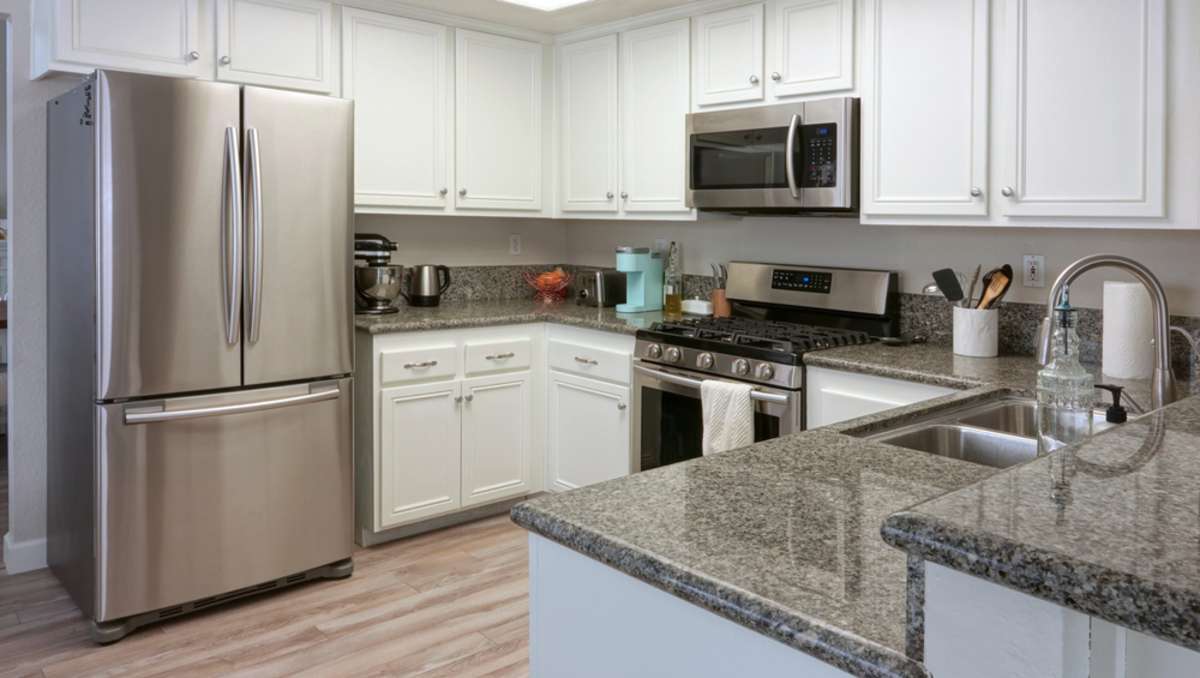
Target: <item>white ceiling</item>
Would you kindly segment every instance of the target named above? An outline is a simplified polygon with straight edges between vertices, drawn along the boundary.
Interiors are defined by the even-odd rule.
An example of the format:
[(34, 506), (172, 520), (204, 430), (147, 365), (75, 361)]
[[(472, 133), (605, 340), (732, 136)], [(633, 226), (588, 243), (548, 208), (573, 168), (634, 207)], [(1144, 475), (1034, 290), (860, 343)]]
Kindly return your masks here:
[(441, 11), (457, 15), (550, 34), (563, 33), (664, 9), (689, 4), (689, 0), (591, 0), (583, 4), (551, 12), (546, 12), (495, 0), (398, 0), (399, 4)]

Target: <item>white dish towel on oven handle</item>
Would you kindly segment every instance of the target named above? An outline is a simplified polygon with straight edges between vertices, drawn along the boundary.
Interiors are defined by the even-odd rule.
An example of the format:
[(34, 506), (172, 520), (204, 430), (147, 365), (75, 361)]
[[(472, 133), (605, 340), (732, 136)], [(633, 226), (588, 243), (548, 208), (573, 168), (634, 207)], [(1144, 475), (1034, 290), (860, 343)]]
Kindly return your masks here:
[(747, 384), (714, 380), (704, 380), (701, 385), (701, 393), (703, 422), (702, 453), (706, 455), (747, 446), (754, 442), (754, 410), (751, 395), (752, 387)]

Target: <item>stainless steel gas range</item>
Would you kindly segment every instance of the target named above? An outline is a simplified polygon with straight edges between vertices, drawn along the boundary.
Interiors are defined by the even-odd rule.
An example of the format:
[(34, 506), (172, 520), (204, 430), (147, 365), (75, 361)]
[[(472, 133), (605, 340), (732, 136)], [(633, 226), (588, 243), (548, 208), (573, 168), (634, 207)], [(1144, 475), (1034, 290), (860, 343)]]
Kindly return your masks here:
[(762, 441), (805, 429), (803, 354), (809, 351), (870, 342), (877, 337), (899, 336), (898, 275), (887, 271), (739, 262), (730, 263), (727, 293), (734, 309), (732, 318), (694, 318), (657, 324), (637, 333), (634, 363), (634, 445), (640, 471), (700, 456), (702, 432), (700, 386), (704, 379), (752, 383), (755, 408), (755, 440)]

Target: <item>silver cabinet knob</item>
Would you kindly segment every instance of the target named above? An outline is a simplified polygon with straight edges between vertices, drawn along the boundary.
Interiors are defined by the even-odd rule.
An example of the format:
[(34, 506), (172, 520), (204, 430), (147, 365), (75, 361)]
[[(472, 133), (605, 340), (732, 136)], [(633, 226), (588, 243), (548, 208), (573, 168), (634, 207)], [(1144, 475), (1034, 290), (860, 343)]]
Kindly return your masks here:
[(1002, 187), (1001, 194), (1005, 197), (1012, 197), (1015, 192), (1013, 188), (1009, 186)]
[(473, 401), (473, 394), (469, 394), (465, 396), (465, 398), (466, 402), (470, 402)]
[(623, 191), (620, 195), (621, 199), (625, 200), (629, 198), (628, 193)]
[(617, 405), (617, 409), (623, 411), (627, 408), (627, 404), (623, 402), (618, 402)]
[(606, 193), (606, 199), (611, 200), (614, 198), (614, 193), (610, 191)]
[(778, 72), (772, 72), (771, 77), (772, 81), (778, 82), (782, 80), (782, 75)]
[(228, 65), (232, 62), (229, 56), (224, 56), (220, 57), (219, 62), (222, 65)]
[(455, 403), (460, 403), (464, 400), (462, 396), (457, 396), (453, 399)]
[(200, 52), (193, 50), (188, 53), (188, 59), (194, 61), (200, 59)]
[(465, 197), (467, 194), (467, 189), (465, 188), (460, 188), (457, 194), (461, 197)]
[(441, 188), (439, 191), (439, 195), (443, 197), (445, 197), (448, 193), (448, 188)]
[(977, 187), (972, 187), (969, 194), (973, 197), (978, 197), (982, 196), (983, 192), (981, 188)]
[(751, 75), (749, 79), (749, 81), (752, 85), (756, 85), (759, 84), (760, 80), (758, 76), (756, 75)]

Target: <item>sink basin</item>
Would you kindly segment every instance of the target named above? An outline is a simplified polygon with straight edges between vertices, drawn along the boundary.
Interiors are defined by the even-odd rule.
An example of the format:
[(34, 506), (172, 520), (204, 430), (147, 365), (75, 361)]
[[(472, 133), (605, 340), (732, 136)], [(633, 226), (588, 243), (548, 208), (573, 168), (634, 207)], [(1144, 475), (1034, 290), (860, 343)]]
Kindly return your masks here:
[[(981, 408), (975, 408), (956, 417), (956, 423), (1036, 439), (1038, 428), (1037, 401), (1025, 399), (1007, 399)], [(1100, 411), (1093, 411), (1092, 420), (1093, 432), (1098, 432), (1114, 425), (1106, 421), (1104, 413)]]
[(1006, 468), (1029, 460), (1037, 456), (1037, 439), (953, 424), (931, 424), (876, 438), (875, 440), (901, 447), (999, 468)]

